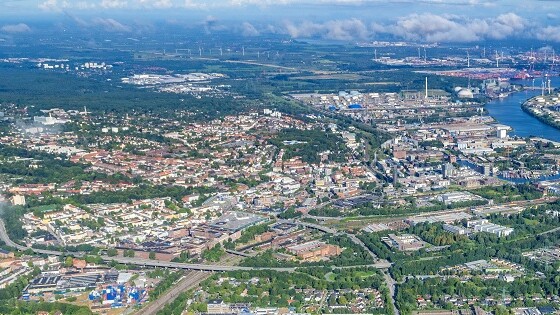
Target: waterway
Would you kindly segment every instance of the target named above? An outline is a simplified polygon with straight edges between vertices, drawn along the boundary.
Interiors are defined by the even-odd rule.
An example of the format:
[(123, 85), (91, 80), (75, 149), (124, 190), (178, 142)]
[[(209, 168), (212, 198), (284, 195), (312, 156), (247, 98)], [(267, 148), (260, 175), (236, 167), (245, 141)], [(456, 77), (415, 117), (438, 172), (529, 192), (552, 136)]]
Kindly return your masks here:
[[(513, 131), (508, 134), (523, 137), (533, 136), (540, 137), (554, 141), (560, 142), (560, 130), (545, 124), (532, 116), (528, 114), (521, 109), (521, 104), (528, 99), (541, 94), (541, 90), (532, 90), (528, 91), (523, 91), (511, 94), (508, 98), (493, 100), (484, 106), (491, 116), (500, 123), (512, 127)], [(551, 86), (556, 87), (560, 87), (560, 77), (551, 77)], [(526, 86), (533, 86), (533, 80), (513, 81), (517, 84), (522, 84)], [(540, 78), (534, 79), (534, 86), (540, 87), (542, 82)]]

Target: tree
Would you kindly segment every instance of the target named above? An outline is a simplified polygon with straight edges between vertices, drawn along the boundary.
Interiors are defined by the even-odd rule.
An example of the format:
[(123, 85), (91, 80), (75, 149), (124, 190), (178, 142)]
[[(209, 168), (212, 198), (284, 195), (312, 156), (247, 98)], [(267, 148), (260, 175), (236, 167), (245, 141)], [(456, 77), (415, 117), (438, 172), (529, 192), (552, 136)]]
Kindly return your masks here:
[(107, 255), (110, 257), (112, 257), (117, 256), (118, 252), (115, 248), (109, 248), (107, 251)]
[(72, 267), (73, 265), (73, 257), (69, 256), (68, 255), (65, 259), (64, 264), (65, 267)]
[(340, 295), (342, 296), (339, 296), (338, 301), (338, 303), (342, 305), (346, 305), (348, 303), (347, 299), (344, 295)]
[(153, 259), (152, 260), (156, 259), (156, 253), (154, 252), (150, 252), (149, 255), (149, 259)]

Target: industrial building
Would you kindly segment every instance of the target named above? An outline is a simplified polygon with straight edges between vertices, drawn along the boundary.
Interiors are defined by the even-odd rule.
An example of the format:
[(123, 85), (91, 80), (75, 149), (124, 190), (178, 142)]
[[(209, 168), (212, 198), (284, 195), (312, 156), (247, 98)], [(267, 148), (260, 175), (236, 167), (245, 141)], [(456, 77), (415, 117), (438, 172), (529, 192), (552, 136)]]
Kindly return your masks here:
[(388, 237), (383, 237), (382, 239), (387, 245), (391, 247), (396, 248), (401, 251), (415, 251), (425, 247), (427, 243), (420, 239), (418, 236), (410, 234), (397, 235), (393, 234), (389, 234)]
[(208, 225), (213, 228), (227, 231), (231, 233), (234, 233), (253, 225), (263, 222), (267, 220), (265, 217), (249, 213), (243, 212), (234, 211), (230, 211), (223, 215), (217, 219), (209, 223)]
[(448, 224), (443, 224), (443, 229), (448, 232), (458, 235), (469, 235), (471, 231), (463, 227), (459, 226), (452, 225)]
[(506, 227), (491, 223), (487, 220), (483, 219), (481, 220), (467, 221), (467, 227), (471, 228), (475, 231), (480, 232), (486, 232), (494, 234), (500, 237), (504, 237), (510, 235), (515, 229)]
[(312, 241), (304, 243), (290, 246), (285, 248), (291, 253), (298, 256), (301, 259), (309, 261), (321, 260), (322, 259), (334, 256), (338, 256), (343, 251), (340, 247), (333, 245), (327, 244), (323, 242), (319, 241)]

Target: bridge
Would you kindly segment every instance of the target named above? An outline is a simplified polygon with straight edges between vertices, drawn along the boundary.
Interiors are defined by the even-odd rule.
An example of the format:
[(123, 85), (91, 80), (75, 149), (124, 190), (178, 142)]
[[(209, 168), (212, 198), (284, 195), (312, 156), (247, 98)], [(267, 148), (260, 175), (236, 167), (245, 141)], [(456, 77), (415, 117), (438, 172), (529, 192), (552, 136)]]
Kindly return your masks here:
[(225, 251), (230, 254), (243, 257), (254, 257), (254, 255), (234, 250), (226, 249)]
[[(115, 262), (123, 264), (133, 265), (145, 267), (157, 267), (199, 271), (215, 272), (238, 271), (270, 270), (282, 272), (294, 272), (299, 268), (293, 267), (287, 267), (283, 268), (277, 267), (257, 267), (235, 266), (216, 265), (206, 264), (195, 264), (172, 262), (157, 260), (150, 260), (126, 257), (112, 257), (102, 254), (101, 259), (106, 262)], [(23, 246), (12, 241), (7, 234), (4, 221), (0, 219), (0, 239), (5, 242), (8, 246), (15, 248), (21, 251), (32, 250), (34, 253), (55, 256), (64, 256), (83, 257), (83, 254), (74, 252), (67, 252), (39, 249), (31, 247)], [(335, 269), (345, 269), (363, 267), (371, 267), (379, 269), (387, 269), (392, 265), (384, 260), (373, 264), (356, 266), (348, 266), (332, 267)], [(322, 228), (329, 229), (324, 227)]]

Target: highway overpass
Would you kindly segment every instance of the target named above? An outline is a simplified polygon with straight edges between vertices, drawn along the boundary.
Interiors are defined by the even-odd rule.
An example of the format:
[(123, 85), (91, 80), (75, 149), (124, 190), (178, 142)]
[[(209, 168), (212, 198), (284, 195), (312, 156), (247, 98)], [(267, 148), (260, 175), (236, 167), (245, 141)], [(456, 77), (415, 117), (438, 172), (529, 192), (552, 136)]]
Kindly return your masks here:
[[(292, 267), (281, 268), (265, 267), (224, 266), (222, 265), (196, 264), (181, 263), (156, 260), (148, 260), (136, 258), (124, 257), (113, 257), (102, 255), (101, 258), (106, 262), (110, 262), (114, 261), (118, 263), (146, 267), (157, 267), (189, 270), (214, 272), (235, 271), (271, 270), (277, 271), (290, 272), (294, 271), (298, 268)], [(38, 254), (44, 254), (54, 256), (66, 256), (81, 257), (81, 254), (73, 252), (66, 252), (38, 249), (17, 244), (8, 237), (3, 220), (0, 219), (0, 239), (5, 242), (8, 246), (15, 248), (21, 251), (30, 250)], [(390, 263), (381, 261), (370, 265), (350, 266), (339, 266), (332, 267), (343, 269), (359, 267), (372, 267), (380, 269), (386, 269), (390, 267)]]

